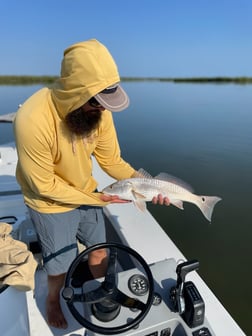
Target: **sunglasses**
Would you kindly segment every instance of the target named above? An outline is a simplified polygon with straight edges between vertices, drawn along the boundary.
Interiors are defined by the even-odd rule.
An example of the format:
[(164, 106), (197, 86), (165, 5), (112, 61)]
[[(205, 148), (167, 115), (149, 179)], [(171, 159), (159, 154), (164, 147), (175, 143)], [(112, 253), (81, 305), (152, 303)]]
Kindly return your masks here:
[(95, 107), (95, 108), (102, 107), (102, 105), (93, 97), (88, 101), (90, 106)]

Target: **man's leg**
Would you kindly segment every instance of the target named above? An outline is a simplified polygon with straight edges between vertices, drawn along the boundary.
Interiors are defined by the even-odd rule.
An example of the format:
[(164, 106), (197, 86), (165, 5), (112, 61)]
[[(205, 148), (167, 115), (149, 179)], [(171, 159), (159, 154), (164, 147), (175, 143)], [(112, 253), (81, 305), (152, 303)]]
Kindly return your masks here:
[(90, 253), (89, 256), (88, 262), (90, 270), (94, 278), (97, 278), (102, 277), (106, 274), (107, 266), (107, 254), (105, 249), (100, 249)]
[(80, 219), (79, 213), (76, 209), (65, 213), (48, 214), (40, 213), (29, 208), (29, 212), (35, 227), (41, 247), (42, 251), (44, 267), (48, 275), (48, 295), (46, 301), (46, 308), (48, 324), (57, 328), (67, 328), (67, 323), (62, 312), (60, 304), (60, 292), (64, 284), (65, 275), (71, 263), (77, 254), (77, 250), (76, 235)]
[(59, 328), (66, 329), (68, 325), (62, 312), (60, 304), (60, 293), (61, 289), (63, 286), (65, 278), (65, 274), (62, 274), (53, 276), (48, 275), (48, 294), (46, 302), (46, 308), (47, 314), (48, 324), (54, 327)]
[[(81, 220), (79, 227), (77, 236), (80, 242), (84, 244), (87, 248), (98, 243), (103, 243), (106, 241), (106, 237), (105, 222), (103, 213), (103, 209), (101, 207), (87, 206), (82, 206), (79, 208)], [(100, 249), (90, 252), (88, 262), (90, 270), (94, 278), (101, 277), (105, 275), (107, 267), (107, 256), (106, 249)]]

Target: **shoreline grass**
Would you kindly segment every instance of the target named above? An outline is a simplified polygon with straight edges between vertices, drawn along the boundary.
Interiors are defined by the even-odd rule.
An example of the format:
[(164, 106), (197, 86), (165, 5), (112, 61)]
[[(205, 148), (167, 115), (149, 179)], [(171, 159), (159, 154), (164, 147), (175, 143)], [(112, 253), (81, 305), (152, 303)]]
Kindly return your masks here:
[[(178, 77), (180, 78), (156, 77), (121, 77), (121, 82), (128, 82), (157, 81), (161, 82), (184, 83), (205, 83), (224, 84), (228, 83), (239, 84), (252, 84), (252, 77), (248, 77), (242, 76), (244, 77), (193, 77), (189, 78), (185, 77), (186, 78)], [(22, 85), (49, 84), (53, 84), (58, 77), (59, 76), (32, 76), (24, 75), (20, 76), (10, 75), (0, 75), (0, 85)]]

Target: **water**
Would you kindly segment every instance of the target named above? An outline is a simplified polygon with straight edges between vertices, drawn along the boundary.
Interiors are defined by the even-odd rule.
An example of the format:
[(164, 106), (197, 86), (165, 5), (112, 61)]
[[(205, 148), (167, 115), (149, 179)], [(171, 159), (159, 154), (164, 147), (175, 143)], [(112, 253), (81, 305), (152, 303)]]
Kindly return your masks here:
[[(252, 296), (250, 281), (252, 274), (251, 216), (250, 211), (252, 195), (252, 131), (251, 94), (252, 86), (193, 84), (179, 84), (152, 82), (142, 82), (138, 83), (122, 83), (131, 98), (131, 106), (127, 111), (120, 113), (113, 113), (123, 156), (137, 169), (142, 167), (154, 175), (164, 171), (180, 177), (193, 186), (197, 194), (221, 196), (223, 200), (217, 204), (210, 225), (196, 206), (186, 203), (184, 212), (172, 206), (168, 207), (148, 205), (149, 210), (188, 259), (197, 258), (200, 262), (200, 274), (242, 328), (247, 335), (252, 334), (251, 316)], [(37, 90), (39, 86), (0, 87), (0, 95), (1, 101), (0, 114), (12, 112), (33, 92)], [(0, 124), (0, 143), (13, 140), (12, 125)]]

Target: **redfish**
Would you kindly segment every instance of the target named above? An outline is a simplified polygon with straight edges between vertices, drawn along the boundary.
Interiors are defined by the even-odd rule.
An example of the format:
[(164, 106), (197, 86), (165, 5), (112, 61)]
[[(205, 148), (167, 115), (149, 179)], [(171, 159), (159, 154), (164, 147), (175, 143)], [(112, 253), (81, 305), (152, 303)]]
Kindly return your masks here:
[(154, 177), (153, 177), (141, 168), (138, 172), (139, 177), (120, 180), (104, 188), (102, 192), (109, 195), (116, 195), (121, 199), (132, 201), (140, 210), (144, 211), (146, 208), (146, 202), (152, 201), (152, 198), (160, 194), (164, 197), (168, 197), (171, 204), (182, 210), (183, 210), (183, 202), (189, 202), (196, 205), (201, 211), (207, 220), (211, 222), (212, 213), (217, 202), (221, 201), (221, 197), (211, 196), (200, 196), (193, 193), (193, 189), (188, 184), (177, 178), (166, 173), (161, 173)]

